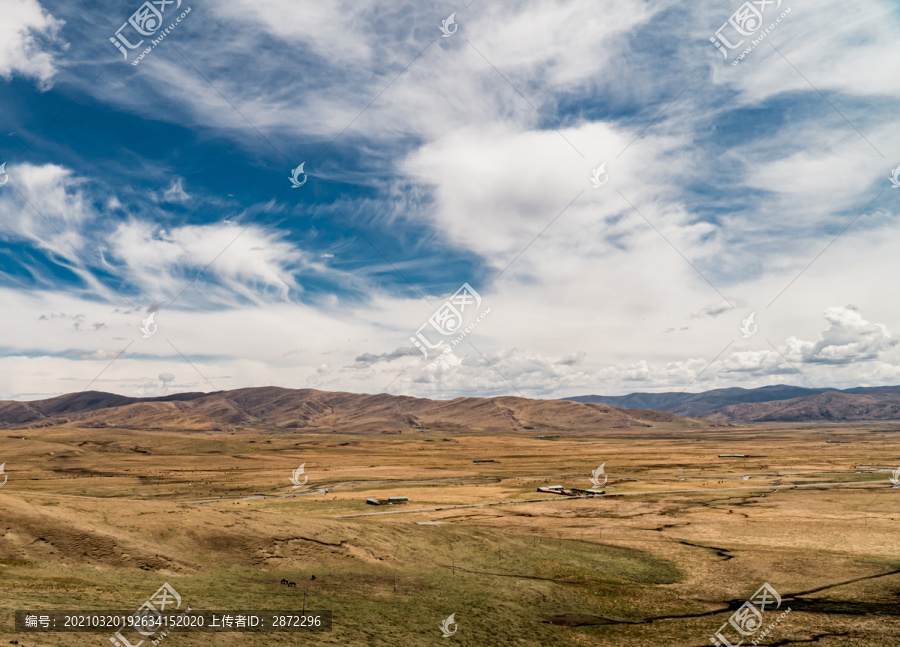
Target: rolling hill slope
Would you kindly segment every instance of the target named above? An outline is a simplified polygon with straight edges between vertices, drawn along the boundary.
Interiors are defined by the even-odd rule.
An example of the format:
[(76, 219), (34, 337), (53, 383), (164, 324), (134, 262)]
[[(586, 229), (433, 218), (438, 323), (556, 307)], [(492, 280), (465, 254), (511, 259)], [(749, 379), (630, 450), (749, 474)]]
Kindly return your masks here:
[(62, 425), (86, 427), (171, 428), (198, 430), (224, 430), (235, 426), (256, 425), (286, 429), (322, 428), (370, 432), (401, 432), (422, 427), (449, 431), (467, 429), (494, 431), (522, 430), (526, 428), (575, 430), (648, 427), (661, 424), (689, 427), (702, 424), (666, 412), (639, 410), (624, 410), (606, 405), (554, 400), (535, 400), (515, 397), (463, 398), (441, 401), (385, 394), (373, 395), (275, 387), (258, 387), (211, 393), (187, 393), (155, 398), (134, 398), (99, 392), (71, 394), (34, 402), (0, 402), (0, 426), (7, 428), (29, 428)]
[(900, 419), (900, 410), (892, 404), (900, 401), (900, 387), (856, 387), (842, 390), (832, 389), (818, 390), (786, 385), (774, 385), (754, 389), (734, 388), (717, 389), (699, 393), (634, 393), (622, 396), (603, 396), (593, 395), (564, 398), (568, 400), (585, 403), (598, 403), (627, 408), (639, 407), (659, 410), (682, 416), (701, 417), (734, 421), (818, 421), (887, 420)]
[(832, 391), (804, 397), (770, 402), (752, 403), (725, 406), (707, 413), (707, 417), (729, 420), (738, 420), (752, 422), (862, 421), (879, 420), (900, 420), (900, 390), (887, 390), (862, 393), (849, 393)]

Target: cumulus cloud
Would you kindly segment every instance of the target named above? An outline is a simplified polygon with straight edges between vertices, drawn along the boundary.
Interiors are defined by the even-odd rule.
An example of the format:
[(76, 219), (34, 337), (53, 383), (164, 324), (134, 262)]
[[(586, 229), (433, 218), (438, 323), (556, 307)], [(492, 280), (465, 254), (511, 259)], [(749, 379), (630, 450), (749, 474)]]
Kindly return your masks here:
[(612, 390), (642, 390), (641, 386), (650, 386), (654, 389), (676, 389), (685, 388), (693, 382), (709, 361), (700, 358), (692, 358), (683, 360), (658, 364), (642, 360), (629, 364), (619, 364), (602, 368), (597, 375), (597, 383), (605, 385), (616, 385)]
[[(720, 370), (726, 372), (741, 373), (758, 377), (767, 377), (795, 375), (805, 380), (813, 379), (818, 383), (830, 382), (836, 378), (845, 384), (853, 384), (853, 380), (868, 382), (865, 376), (871, 369), (871, 363), (877, 362), (883, 365), (879, 371), (895, 372), (898, 367), (897, 344), (885, 324), (867, 322), (853, 306), (835, 306), (826, 309), (823, 316), (829, 326), (813, 341), (791, 336), (779, 347), (759, 350), (743, 350), (731, 352), (720, 361)], [(849, 367), (852, 372), (826, 374), (820, 369), (825, 365)]]
[[(733, 377), (738, 375), (746, 386), (759, 386), (784, 382), (801, 383), (811, 380), (818, 386), (870, 384), (872, 373), (896, 379), (900, 374), (900, 359), (897, 355), (897, 344), (885, 325), (866, 321), (852, 306), (827, 308), (823, 314), (828, 326), (814, 342), (791, 336), (780, 346), (755, 349), (726, 350), (719, 358), (695, 358), (664, 363), (645, 360), (608, 366), (598, 371), (594, 377), (596, 385), (606, 385), (593, 392), (608, 394), (634, 390), (683, 390), (691, 386), (694, 391), (732, 384)], [(843, 372), (824, 372), (824, 365), (847, 367)], [(867, 368), (859, 362), (869, 362)]]
[[(396, 393), (414, 392), (427, 397), (453, 397), (453, 393), (467, 393), (475, 395), (528, 394), (532, 397), (543, 397), (552, 393), (576, 390), (590, 378), (571, 357), (553, 357), (514, 348), (483, 353), (464, 348), (459, 351), (447, 355), (436, 363), (417, 358), (407, 363), (391, 385), (389, 392)], [(380, 376), (389, 380), (397, 374), (396, 366), (392, 371), (383, 371)]]
[(833, 307), (826, 310), (824, 316), (829, 325), (816, 342), (804, 342), (793, 337), (788, 340), (788, 344), (794, 355), (799, 354), (803, 361), (809, 363), (836, 364), (876, 360), (883, 353), (898, 345), (884, 324), (873, 323), (865, 320), (853, 307), (847, 307)]

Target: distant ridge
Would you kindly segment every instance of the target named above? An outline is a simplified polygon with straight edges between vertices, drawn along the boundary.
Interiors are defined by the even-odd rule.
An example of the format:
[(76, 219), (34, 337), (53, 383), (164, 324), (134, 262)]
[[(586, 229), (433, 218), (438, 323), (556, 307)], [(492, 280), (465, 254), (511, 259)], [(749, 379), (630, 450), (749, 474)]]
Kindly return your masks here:
[(380, 433), (401, 433), (425, 428), (443, 431), (468, 430), (503, 431), (532, 430), (584, 430), (646, 428), (658, 425), (680, 428), (708, 426), (711, 422), (690, 420), (667, 412), (634, 410), (627, 411), (604, 404), (589, 404), (558, 400), (540, 400), (515, 397), (461, 398), (445, 401), (381, 394), (372, 395), (274, 387), (259, 387), (209, 393), (185, 393), (153, 398), (137, 398), (93, 391), (28, 402), (0, 401), (0, 428), (32, 428), (64, 425), (91, 428), (102, 427), (183, 429), (220, 431), (247, 426), (269, 429), (317, 429)]
[(858, 387), (846, 389), (815, 389), (786, 385), (775, 385), (751, 389), (736, 387), (693, 393), (670, 392), (660, 393), (634, 393), (622, 396), (609, 396), (591, 395), (563, 398), (574, 402), (605, 404), (626, 409), (639, 407), (690, 417), (701, 417), (734, 421), (826, 421), (891, 420), (900, 419), (900, 386)]

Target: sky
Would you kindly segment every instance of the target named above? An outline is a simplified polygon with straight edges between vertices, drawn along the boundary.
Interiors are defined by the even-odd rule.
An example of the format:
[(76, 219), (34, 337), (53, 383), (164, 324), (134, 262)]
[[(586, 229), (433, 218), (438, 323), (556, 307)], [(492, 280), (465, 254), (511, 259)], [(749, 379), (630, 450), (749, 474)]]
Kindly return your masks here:
[(31, 400), (90, 389), (141, 397), (270, 385), (436, 398), (509, 395), (539, 398), (793, 384), (817, 389), (900, 384), (900, 306), (893, 299), (900, 244), (900, 134), (899, 5), (886, 0), (759, 0), (750, 3), (556, 0), (519, 2), (208, 0), (110, 1), (0, 0), (0, 237), (0, 399)]

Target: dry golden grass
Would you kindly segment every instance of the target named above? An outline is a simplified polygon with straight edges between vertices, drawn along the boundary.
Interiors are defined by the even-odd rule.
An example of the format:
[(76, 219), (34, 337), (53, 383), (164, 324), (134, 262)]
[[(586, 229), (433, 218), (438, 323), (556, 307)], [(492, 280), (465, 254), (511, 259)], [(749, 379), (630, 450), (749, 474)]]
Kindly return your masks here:
[[(474, 434), (458, 432), (371, 435), (252, 429), (227, 432), (54, 428), (0, 432), (0, 456), (10, 480), (0, 490), (0, 581), (4, 590), (0, 640), (25, 645), (83, 645), (85, 640), (108, 641), (105, 634), (12, 634), (12, 610), (28, 608), (135, 608), (167, 580), (193, 609), (299, 609), (305, 591), (308, 607), (335, 610), (332, 634), (176, 634), (165, 640), (189, 645), (292, 644), (413, 646), (441, 641), (440, 621), (455, 612), (460, 631), (446, 642), (467, 645), (705, 645), (731, 611), (766, 581), (774, 586), (793, 610), (761, 645), (889, 645), (900, 632), (900, 489), (891, 489), (885, 470), (900, 465), (900, 436), (891, 425), (738, 427), (685, 430), (659, 422), (653, 428), (571, 433)], [(572, 500), (535, 492), (540, 484), (592, 487), (587, 476), (602, 462), (609, 480), (605, 490), (627, 496)], [(408, 496), (407, 506), (366, 506), (366, 497)], [(294, 490), (288, 477), (303, 462), (309, 482)], [(419, 509), (511, 501), (520, 503), (415, 512)], [(297, 582), (296, 590), (279, 585), (282, 577)], [(718, 458), (719, 454), (749, 454), (751, 458)], [(474, 457), (498, 461), (476, 465)]]

